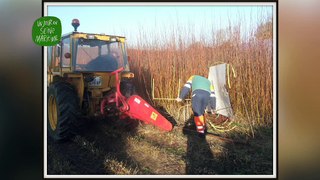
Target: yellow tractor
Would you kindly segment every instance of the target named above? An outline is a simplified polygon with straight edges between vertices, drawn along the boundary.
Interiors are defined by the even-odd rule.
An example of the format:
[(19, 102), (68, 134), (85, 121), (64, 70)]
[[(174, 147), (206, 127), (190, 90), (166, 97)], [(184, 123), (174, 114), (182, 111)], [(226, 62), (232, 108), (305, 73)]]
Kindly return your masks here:
[(113, 116), (120, 119), (127, 118), (137, 119), (157, 126), (164, 130), (170, 131), (173, 125), (139, 96), (133, 95), (135, 90), (132, 81), (134, 74), (129, 70), (128, 57), (126, 50), (126, 41), (125, 37), (119, 36), (78, 32), (77, 29), (80, 24), (78, 19), (73, 19), (72, 23), (74, 31), (63, 36), (61, 42), (55, 46), (48, 47), (47, 55), (48, 61), (47, 73), (48, 75), (47, 105), (48, 111), (48, 133), (55, 141), (59, 141), (67, 139), (76, 134), (78, 129), (83, 124), (81, 120), (83, 116), (91, 116), (100, 117)]

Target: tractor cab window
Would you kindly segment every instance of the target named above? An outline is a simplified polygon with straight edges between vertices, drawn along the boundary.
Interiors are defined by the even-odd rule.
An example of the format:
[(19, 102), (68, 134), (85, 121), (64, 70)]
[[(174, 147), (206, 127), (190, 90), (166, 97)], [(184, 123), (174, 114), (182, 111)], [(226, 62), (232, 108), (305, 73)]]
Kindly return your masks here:
[(114, 43), (109, 43), (101, 46), (101, 55), (110, 56), (116, 59), (119, 67), (123, 67), (124, 62), (123, 58), (122, 47), (121, 49), (121, 44), (117, 42), (112, 42)]
[(110, 42), (94, 39), (79, 39), (77, 45), (77, 50), (76, 65), (75, 69), (78, 71), (100, 71), (111, 72), (123, 66), (123, 55), (121, 47), (120, 42)]
[(70, 50), (70, 38), (65, 38), (64, 40), (63, 38), (62, 45), (62, 67), (70, 67), (70, 64), (71, 58), (67, 56), (64, 55), (67, 53), (71, 53)]

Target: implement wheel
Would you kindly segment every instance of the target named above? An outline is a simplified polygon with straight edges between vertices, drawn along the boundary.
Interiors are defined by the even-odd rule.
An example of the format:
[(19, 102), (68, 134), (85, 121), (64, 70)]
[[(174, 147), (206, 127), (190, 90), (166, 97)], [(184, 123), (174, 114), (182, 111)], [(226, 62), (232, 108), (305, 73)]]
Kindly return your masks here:
[(78, 133), (83, 124), (83, 122), (81, 118), (81, 114), (79, 104), (79, 100), (77, 95), (75, 91), (71, 85), (65, 82), (58, 82), (53, 84), (48, 88), (48, 92), (47, 96), (48, 96), (47, 102), (48, 114), (47, 124), (48, 134), (53, 140), (58, 142), (69, 139), (74, 135)]

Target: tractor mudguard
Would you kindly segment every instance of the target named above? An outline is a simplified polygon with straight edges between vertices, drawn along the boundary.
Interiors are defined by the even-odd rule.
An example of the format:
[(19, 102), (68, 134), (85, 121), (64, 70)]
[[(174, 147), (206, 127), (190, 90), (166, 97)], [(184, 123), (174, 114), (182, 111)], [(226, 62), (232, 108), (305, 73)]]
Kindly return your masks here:
[(167, 131), (171, 131), (173, 127), (171, 123), (163, 116), (149, 104), (139, 96), (137, 95), (132, 95), (126, 101), (129, 107), (129, 110), (124, 112), (125, 114), (134, 119), (137, 119), (142, 121), (148, 124), (150, 123), (158, 127), (163, 130)]

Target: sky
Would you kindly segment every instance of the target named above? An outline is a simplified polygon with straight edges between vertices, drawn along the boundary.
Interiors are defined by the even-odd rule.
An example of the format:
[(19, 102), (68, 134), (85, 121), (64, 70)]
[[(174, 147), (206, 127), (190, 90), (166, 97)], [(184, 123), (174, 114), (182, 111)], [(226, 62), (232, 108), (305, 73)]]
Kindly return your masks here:
[(269, 18), (272, 18), (274, 10), (272, 4), (231, 4), (222, 4), (214, 3), (198, 4), (178, 3), (174, 4), (170, 3), (161, 3), (156, 5), (147, 3), (141, 4), (133, 4), (129, 3), (125, 5), (118, 3), (91, 4), (82, 3), (81, 5), (73, 3), (66, 4), (62, 3), (57, 4), (48, 4), (47, 9), (47, 15), (58, 17), (62, 23), (62, 35), (73, 31), (71, 24), (72, 19), (76, 18), (80, 20), (79, 32), (96, 33), (103, 33), (111, 35), (115, 35), (126, 36), (128, 44), (135, 45), (143, 36), (147, 39), (163, 39), (168, 39), (170, 33), (176, 35), (180, 34), (186, 41), (192, 33), (197, 38), (206, 37), (211, 40), (212, 34), (220, 29), (225, 29), (231, 24), (232, 26), (240, 23), (242, 37), (246, 37), (250, 31), (257, 27), (257, 25)]

